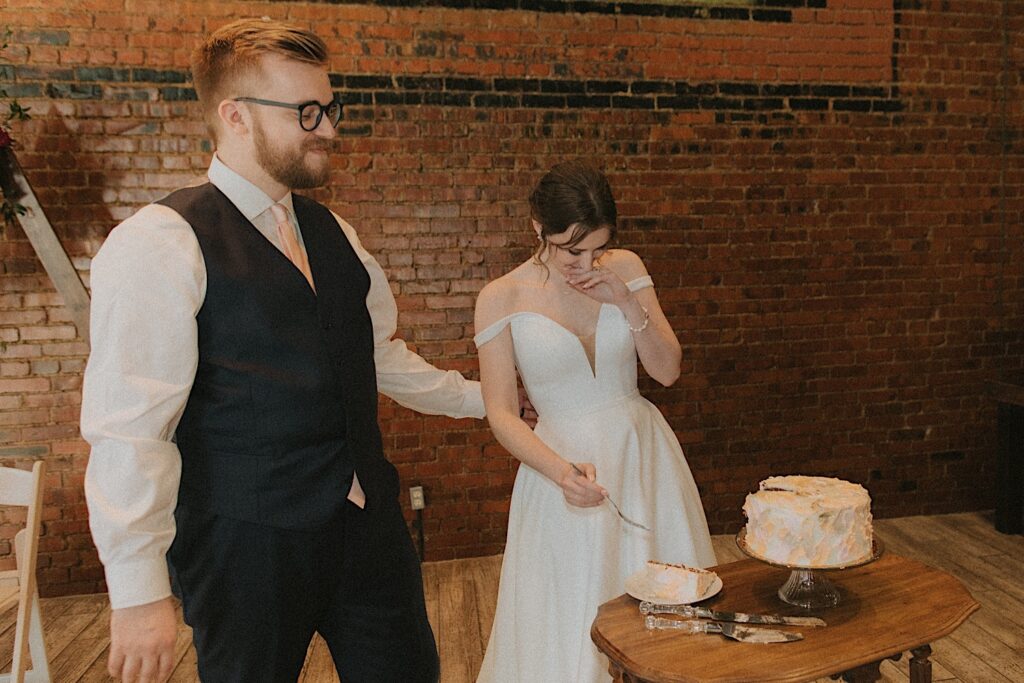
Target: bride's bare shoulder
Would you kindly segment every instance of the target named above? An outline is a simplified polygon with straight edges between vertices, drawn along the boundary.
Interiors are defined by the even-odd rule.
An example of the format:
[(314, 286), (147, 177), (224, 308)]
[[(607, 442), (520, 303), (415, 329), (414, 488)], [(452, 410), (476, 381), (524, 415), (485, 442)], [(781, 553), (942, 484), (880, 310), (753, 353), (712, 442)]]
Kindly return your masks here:
[(513, 296), (519, 293), (525, 288), (536, 286), (536, 272), (539, 267), (530, 262), (521, 264), (503, 275), (487, 283), (480, 292), (480, 296), (496, 297), (507, 296)]
[(481, 290), (478, 296), (476, 306), (477, 312), (486, 311), (490, 313), (490, 317), (499, 317), (511, 309), (518, 297), (518, 293), (522, 284), (519, 273), (521, 266), (487, 283)]
[(485, 317), (494, 320), (510, 314), (520, 309), (524, 300), (536, 295), (536, 288), (543, 284), (538, 277), (536, 271), (540, 268), (531, 262), (527, 262), (486, 284), (479, 293), (476, 305), (477, 314), (485, 313)]

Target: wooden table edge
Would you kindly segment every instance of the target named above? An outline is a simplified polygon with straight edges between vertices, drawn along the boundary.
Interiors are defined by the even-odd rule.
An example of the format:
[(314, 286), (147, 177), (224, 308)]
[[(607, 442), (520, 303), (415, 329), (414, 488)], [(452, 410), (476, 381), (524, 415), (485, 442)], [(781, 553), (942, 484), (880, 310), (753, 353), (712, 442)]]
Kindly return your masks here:
[[(971, 596), (972, 604), (967, 606), (957, 615), (951, 619), (945, 624), (934, 629), (928, 635), (926, 639), (907, 640), (888, 647), (877, 649), (873, 652), (859, 657), (837, 662), (840, 671), (848, 671), (871, 663), (878, 662), (932, 643), (950, 634), (960, 626), (975, 612), (980, 608), (980, 604)], [(764, 681), (792, 683), (814, 680), (831, 674), (825, 673), (796, 679), (784, 678), (777, 679), (771, 678)]]

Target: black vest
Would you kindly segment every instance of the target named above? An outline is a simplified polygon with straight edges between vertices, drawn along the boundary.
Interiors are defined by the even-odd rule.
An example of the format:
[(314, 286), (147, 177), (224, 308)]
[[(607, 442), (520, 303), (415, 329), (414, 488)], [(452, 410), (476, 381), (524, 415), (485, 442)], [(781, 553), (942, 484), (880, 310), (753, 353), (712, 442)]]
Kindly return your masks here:
[(365, 303), (370, 278), (334, 217), (324, 206), (303, 197), (293, 197), (316, 288), (314, 295), (301, 272), (240, 213), (215, 186), (209, 184), (177, 191), (157, 202), (176, 211), (190, 224), (197, 237), (207, 271), (207, 293), (197, 317), (199, 361), (194, 383), (175, 436), (183, 460), (178, 502), (237, 519), (285, 528), (307, 528), (326, 522), (344, 506), (354, 468), (371, 504), (398, 493), (397, 471), (384, 459), (377, 417), (377, 394), (371, 319)]

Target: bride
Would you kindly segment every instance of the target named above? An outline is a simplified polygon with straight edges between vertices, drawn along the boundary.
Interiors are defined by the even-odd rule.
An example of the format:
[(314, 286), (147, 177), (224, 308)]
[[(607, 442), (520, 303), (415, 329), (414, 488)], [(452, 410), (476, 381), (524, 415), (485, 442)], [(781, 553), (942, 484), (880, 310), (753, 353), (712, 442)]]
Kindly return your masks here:
[[(490, 426), (499, 442), (521, 462), (513, 490), (495, 619), (478, 682), (511, 683), (608, 681), (607, 664), (588, 636), (598, 605), (624, 592), (624, 580), (651, 559), (706, 568), (716, 563), (699, 494), (674, 433), (656, 407), (638, 393), (637, 357), (650, 377), (668, 387), (680, 374), (681, 349), (655, 295), (652, 280), (636, 253), (609, 247), (616, 233), (616, 205), (603, 174), (580, 162), (565, 162), (547, 172), (530, 195), (532, 225), (539, 242), (534, 257), (483, 288), (476, 303), (475, 321), (483, 394)], [(539, 417), (533, 430), (521, 419), (517, 389), (517, 371)], [(607, 499), (616, 502), (624, 515), (649, 530), (622, 521)]]

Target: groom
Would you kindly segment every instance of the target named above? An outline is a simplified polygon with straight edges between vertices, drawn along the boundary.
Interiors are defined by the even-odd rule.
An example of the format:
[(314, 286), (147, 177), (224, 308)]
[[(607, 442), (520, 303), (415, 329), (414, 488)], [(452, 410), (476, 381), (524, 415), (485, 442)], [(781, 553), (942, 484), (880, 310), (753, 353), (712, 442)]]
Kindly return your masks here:
[(92, 348), (83, 389), (82, 432), (93, 448), (85, 479), (91, 529), (105, 569), (112, 608), (110, 675), (132, 683), (166, 680), (171, 671), (177, 623), (167, 565), (180, 587), (185, 620), (191, 625), (203, 682), (295, 681), (314, 632), (326, 639), (342, 681), (433, 682), (439, 677), (436, 647), (426, 616), (419, 565), (397, 499), (400, 484), (396, 470), (383, 456), (377, 413), (377, 390), (416, 410), (460, 417), (483, 417), (479, 387), (456, 373), (437, 370), (392, 337), (396, 328), (397, 308), (381, 267), (361, 246), (352, 228), (321, 204), (291, 192), (324, 184), (341, 109), (329, 86), (326, 45), (310, 31), (267, 20), (240, 20), (215, 31), (196, 51), (192, 68), (196, 91), (217, 149), (204, 184), (182, 189), (136, 213), (113, 230), (92, 264)]

